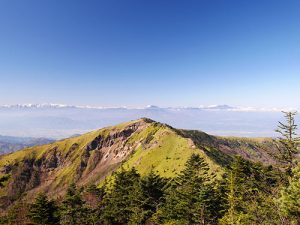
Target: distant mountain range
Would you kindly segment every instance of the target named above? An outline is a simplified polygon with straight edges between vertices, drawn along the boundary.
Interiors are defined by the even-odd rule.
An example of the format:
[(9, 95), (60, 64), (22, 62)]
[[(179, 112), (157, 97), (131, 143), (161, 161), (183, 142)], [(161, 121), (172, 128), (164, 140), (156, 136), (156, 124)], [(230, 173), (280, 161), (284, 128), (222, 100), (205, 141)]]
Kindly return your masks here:
[(294, 109), (272, 108), (266, 108), (244, 107), (238, 107), (226, 105), (227, 104), (221, 105), (213, 105), (194, 107), (161, 107), (153, 105), (149, 105), (145, 107), (135, 107), (137, 108), (128, 107), (122, 106), (124, 107), (112, 107), (90, 106), (81, 106), (73, 105), (57, 104), (46, 103), (42, 104), (20, 104), (4, 105), (0, 105), (0, 109), (103, 109), (124, 109), (131, 110), (152, 109), (158, 109), (156, 110), (163, 109), (184, 110), (188, 109), (205, 110), (218, 110), (239, 111), (277, 111), (290, 110), (294, 110)]
[(65, 138), (75, 134), (81, 134), (100, 127), (104, 127), (119, 123), (144, 117), (148, 117), (171, 125), (175, 127), (189, 129), (196, 129), (205, 131), (215, 135), (259, 137), (264, 136), (275, 136), (274, 128), (275, 130), (278, 120), (283, 119), (280, 111), (284, 109), (271, 108), (236, 107), (227, 105), (217, 105), (193, 107), (160, 107), (152, 105), (140, 108), (118, 107), (106, 107), (82, 106), (55, 104), (18, 104), (14, 105), (4, 105), (0, 106), (0, 134), (8, 136), (14, 136), (47, 137), (58, 139)]
[(16, 151), (24, 148), (29, 147), (46, 144), (50, 143), (56, 141), (52, 139), (40, 138), (20, 137), (5, 136), (1, 136), (0, 134), (0, 155)]

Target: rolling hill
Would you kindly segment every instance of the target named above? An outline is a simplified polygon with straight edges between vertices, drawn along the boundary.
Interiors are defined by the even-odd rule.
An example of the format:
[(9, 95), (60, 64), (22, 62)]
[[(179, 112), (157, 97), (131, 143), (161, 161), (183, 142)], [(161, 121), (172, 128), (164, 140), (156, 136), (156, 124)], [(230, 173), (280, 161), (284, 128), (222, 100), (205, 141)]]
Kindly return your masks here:
[(4, 209), (17, 199), (24, 195), (29, 199), (38, 192), (45, 191), (53, 197), (63, 194), (70, 183), (74, 182), (80, 186), (99, 183), (122, 165), (126, 168), (135, 167), (141, 174), (145, 174), (152, 169), (165, 177), (172, 177), (182, 170), (186, 161), (192, 153), (199, 153), (210, 166), (211, 170), (217, 174), (222, 174), (223, 168), (231, 162), (233, 156), (237, 154), (249, 160), (262, 162), (267, 165), (274, 165), (279, 164), (275, 156), (279, 153), (275, 140), (263, 138), (259, 139), (224, 137), (212, 136), (200, 131), (176, 129), (165, 124), (159, 123), (147, 118), (137, 120), (115, 126), (105, 128), (74, 137), (41, 146), (31, 147), (9, 154), (0, 156), (0, 178), (6, 180), (0, 190), (0, 198), (1, 208)]

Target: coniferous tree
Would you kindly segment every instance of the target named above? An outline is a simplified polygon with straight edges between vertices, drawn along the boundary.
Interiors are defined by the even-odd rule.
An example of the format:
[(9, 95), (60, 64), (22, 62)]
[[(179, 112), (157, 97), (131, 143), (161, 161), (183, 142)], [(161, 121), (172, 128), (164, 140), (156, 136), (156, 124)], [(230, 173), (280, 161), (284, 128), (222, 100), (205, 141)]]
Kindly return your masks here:
[(297, 114), (297, 112), (283, 112), (286, 120), (286, 123), (279, 122), (278, 129), (277, 127), (276, 132), (280, 133), (282, 137), (279, 138), (279, 142), (282, 144), (283, 148), (280, 148), (282, 155), (283, 159), (287, 161), (289, 164), (293, 164), (294, 154), (298, 153), (299, 142), (300, 140), (296, 133), (297, 129), (297, 125), (295, 122), (295, 117)]
[(33, 224), (40, 225), (55, 225), (59, 223), (59, 220), (58, 209), (54, 201), (48, 199), (45, 193), (40, 193), (36, 198), (34, 203), (30, 205), (28, 216), (32, 222)]
[(246, 182), (248, 177), (250, 173), (250, 169), (248, 167), (247, 162), (240, 157), (236, 157), (234, 161), (229, 169), (223, 178), (225, 182), (226, 190), (225, 194), (225, 198), (227, 203), (227, 210), (224, 216), (220, 221), (220, 224), (241, 224), (241, 219), (246, 210), (243, 207), (244, 200), (243, 195), (248, 195), (242, 192), (249, 191), (241, 186)]
[(283, 189), (281, 193), (281, 197), (279, 199), (281, 209), (284, 215), (292, 220), (298, 224), (300, 224), (300, 165), (297, 165), (292, 171), (292, 177), (290, 178), (289, 185)]
[(118, 225), (125, 224), (142, 224), (145, 217), (145, 213), (143, 210), (143, 196), (140, 184), (140, 176), (133, 167), (130, 171), (126, 171), (122, 167), (121, 170), (115, 173), (113, 177), (113, 184), (109, 187), (105, 196), (103, 200), (102, 219), (104, 224), (114, 224)]
[(167, 183), (167, 179), (161, 177), (152, 170), (151, 169), (150, 173), (145, 176), (141, 178), (141, 187), (144, 201), (143, 208), (146, 214), (146, 217), (149, 218), (155, 213), (159, 205), (163, 203), (163, 199), (164, 191), (165, 188)]
[(213, 178), (208, 172), (209, 168), (202, 158), (197, 154), (193, 154), (187, 162), (184, 170), (174, 180), (170, 186), (166, 191), (165, 203), (159, 212), (160, 220), (165, 223), (184, 224), (208, 224), (216, 219), (219, 209), (217, 209), (220, 204), (217, 202), (216, 195), (212, 184), (210, 184)]
[(236, 157), (233, 163), (225, 175), (224, 180), (225, 190), (225, 199), (227, 203), (227, 209), (225, 214), (219, 222), (224, 225), (231, 224), (280, 224), (280, 214), (276, 207), (276, 203), (275, 198), (277, 197), (276, 188), (280, 182), (276, 174), (271, 167), (265, 168), (259, 164), (252, 163), (239, 157)]
[(79, 191), (74, 183), (69, 186), (69, 187), (62, 203), (60, 211), (61, 217), (61, 224), (64, 225), (80, 225), (89, 224), (87, 217), (87, 213), (88, 211), (85, 205), (85, 202), (82, 200), (80, 191)]
[(103, 224), (100, 218), (101, 217), (102, 209), (102, 201), (105, 194), (105, 184), (100, 187), (95, 186), (97, 185), (92, 184), (87, 187), (84, 192), (82, 197), (86, 204), (87, 215), (87, 219), (89, 223), (89, 225), (101, 225)]
[(227, 174), (226, 180), (227, 190), (226, 194), (227, 206), (228, 208), (226, 213), (224, 217), (220, 220), (220, 224), (240, 224), (240, 218), (238, 210), (238, 207), (241, 197), (239, 194), (237, 182), (237, 177), (235, 172), (231, 171)]

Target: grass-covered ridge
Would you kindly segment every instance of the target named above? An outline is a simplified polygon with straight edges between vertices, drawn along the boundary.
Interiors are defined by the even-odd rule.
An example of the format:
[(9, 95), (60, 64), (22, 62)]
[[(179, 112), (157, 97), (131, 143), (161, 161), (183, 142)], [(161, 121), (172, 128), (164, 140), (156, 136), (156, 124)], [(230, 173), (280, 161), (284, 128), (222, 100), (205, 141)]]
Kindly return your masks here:
[(172, 177), (174, 176), (184, 169), (184, 165), (187, 160), (193, 153), (200, 154), (206, 161), (210, 166), (214, 172), (218, 172), (221, 170), (220, 167), (212, 162), (201, 149), (197, 148), (193, 143), (191, 139), (185, 138), (179, 135), (172, 129), (167, 126), (163, 125), (156, 125), (154, 124), (146, 129), (145, 131), (141, 132), (138, 136), (132, 138), (139, 138), (141, 144), (136, 150), (132, 156), (125, 162), (124, 167), (129, 169), (134, 167), (143, 175), (147, 173), (152, 170), (156, 171), (160, 175), (166, 177)]

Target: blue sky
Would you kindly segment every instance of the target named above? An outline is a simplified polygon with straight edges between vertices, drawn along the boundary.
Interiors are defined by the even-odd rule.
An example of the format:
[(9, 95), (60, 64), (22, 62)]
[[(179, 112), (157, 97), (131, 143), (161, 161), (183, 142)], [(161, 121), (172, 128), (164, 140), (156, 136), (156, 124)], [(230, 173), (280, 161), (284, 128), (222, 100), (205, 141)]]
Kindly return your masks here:
[(178, 1), (174, 0), (111, 0), (103, 1), (47, 0), (43, 1), (35, 0), (1, 0), (0, 8), (0, 104), (33, 103), (58, 103), (82, 105), (119, 106), (142, 106), (150, 104), (162, 106), (194, 106), (214, 104), (222, 104), (263, 107), (293, 107), (300, 108), (299, 98), (300, 94), (300, 1), (252, 0), (253, 1), (215, 0)]

